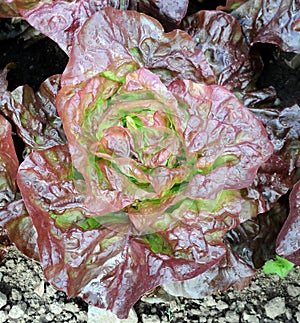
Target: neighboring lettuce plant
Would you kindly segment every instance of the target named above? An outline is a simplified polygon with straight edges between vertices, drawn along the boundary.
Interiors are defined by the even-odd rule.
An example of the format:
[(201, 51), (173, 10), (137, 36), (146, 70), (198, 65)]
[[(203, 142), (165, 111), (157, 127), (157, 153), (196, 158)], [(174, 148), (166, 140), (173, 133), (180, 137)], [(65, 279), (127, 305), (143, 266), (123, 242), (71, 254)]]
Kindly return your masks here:
[(286, 222), (285, 223), (277, 238), (276, 252), (288, 260), (294, 263), (295, 265), (300, 266), (300, 229), (299, 231), (300, 224), (300, 180), (294, 186), (292, 191), (290, 195), (290, 212)]

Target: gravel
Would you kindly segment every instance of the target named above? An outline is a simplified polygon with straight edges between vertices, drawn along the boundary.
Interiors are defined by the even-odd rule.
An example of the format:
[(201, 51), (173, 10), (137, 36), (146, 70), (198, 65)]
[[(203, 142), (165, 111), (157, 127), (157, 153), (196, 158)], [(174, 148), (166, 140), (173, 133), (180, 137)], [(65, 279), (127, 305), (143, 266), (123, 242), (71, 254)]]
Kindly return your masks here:
[(295, 269), (286, 278), (282, 279), (275, 275), (266, 275), (260, 271), (249, 287), (241, 291), (230, 290), (225, 293), (214, 295), (202, 300), (197, 300), (171, 297), (167, 303), (157, 303), (153, 297), (143, 298), (151, 303), (140, 301), (135, 305), (135, 309), (127, 321), (118, 320), (113, 315), (89, 306), (79, 298), (68, 299), (64, 293), (56, 290), (45, 281), (39, 264), (25, 257), (12, 246), (4, 262), (0, 267), (0, 323), (42, 323), (46, 322), (73, 323), (158, 323), (162, 322), (183, 323), (268, 323), (300, 323), (300, 274), (299, 269)]

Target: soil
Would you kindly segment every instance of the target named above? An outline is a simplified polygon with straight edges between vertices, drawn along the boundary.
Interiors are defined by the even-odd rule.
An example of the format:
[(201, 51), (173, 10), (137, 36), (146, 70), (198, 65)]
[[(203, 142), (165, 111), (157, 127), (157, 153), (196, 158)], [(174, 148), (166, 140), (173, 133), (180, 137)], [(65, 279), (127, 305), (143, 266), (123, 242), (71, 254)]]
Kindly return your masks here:
[[(143, 323), (158, 322), (234, 322), (283, 322), (300, 323), (300, 273), (295, 269), (287, 278), (281, 279), (275, 275), (266, 275), (260, 271), (249, 287), (241, 291), (230, 290), (223, 294), (214, 295), (203, 300), (190, 300), (176, 297), (166, 304), (151, 304), (141, 301), (135, 305), (138, 321)], [(54, 290), (44, 279), (40, 265), (20, 254), (14, 247), (10, 247), (9, 251), (0, 267), (0, 323), (13, 322), (88, 322), (88, 305), (79, 298), (69, 300), (64, 293)], [(67, 56), (50, 39), (38, 37), (29, 41), (24, 40), (24, 32), (19, 25), (11, 31), (8, 21), (2, 19), (0, 25), (0, 69), (4, 68), (8, 63), (14, 63), (8, 75), (9, 91), (20, 85), (27, 84), (37, 90), (41, 82), (48, 77), (58, 73), (62, 73), (67, 62)], [(300, 104), (300, 75), (299, 66), (291, 64), (294, 55), (283, 53), (276, 47), (271, 45), (265, 45), (260, 48), (263, 57), (265, 68), (258, 82), (259, 87), (274, 86), (277, 91), (281, 107), (294, 103)], [(3, 31), (10, 35), (8, 39), (2, 39)]]
[[(194, 323), (198, 322), (217, 323), (237, 323), (241, 322), (258, 323), (300, 323), (300, 270), (295, 268), (286, 278), (282, 279), (275, 275), (267, 275), (259, 271), (250, 286), (241, 291), (230, 289), (225, 293), (214, 295), (201, 300), (197, 300), (181, 298), (173, 298), (169, 302), (161, 304), (151, 304), (141, 301), (135, 305), (135, 309), (139, 323), (158, 323), (162, 322), (179, 323)], [(0, 323), (44, 323), (48, 322), (71, 323), (96, 323), (101, 321), (88, 320), (88, 305), (79, 298), (68, 299), (63, 292), (57, 291), (44, 280), (43, 273), (40, 265), (32, 260), (27, 258), (15, 249), (11, 247), (0, 269)]]

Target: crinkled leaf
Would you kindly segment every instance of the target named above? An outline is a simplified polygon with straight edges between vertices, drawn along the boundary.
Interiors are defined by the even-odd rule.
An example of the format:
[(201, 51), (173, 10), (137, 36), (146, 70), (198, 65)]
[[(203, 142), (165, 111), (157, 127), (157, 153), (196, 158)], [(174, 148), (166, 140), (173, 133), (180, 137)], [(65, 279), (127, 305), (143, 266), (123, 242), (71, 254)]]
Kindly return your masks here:
[(275, 255), (275, 248), (276, 238), (287, 216), (287, 204), (285, 199), (280, 199), (268, 212), (260, 214), (254, 219), (249, 220), (241, 224), (229, 232), (225, 236), (225, 241), (229, 244), (236, 255), (242, 259), (248, 264), (254, 268), (258, 268), (262, 267), (264, 263)]
[(241, 1), (236, 1), (237, 8), (230, 13), (239, 21), (248, 40), (252, 44), (259, 43), (272, 43), (279, 46), (282, 50), (300, 53), (300, 5), (299, 0), (275, 0), (271, 2), (267, 0), (248, 0), (241, 4)]
[(218, 79), (217, 83), (226, 87), (232, 90), (240, 90), (244, 89), (251, 83), (253, 78), (262, 66), (258, 58), (250, 55), (249, 51), (249, 47), (245, 39), (238, 21), (232, 16), (226, 13), (219, 11), (209, 11), (201, 10), (195, 14), (184, 19), (182, 26), (185, 31), (192, 37), (196, 44), (204, 53), (206, 58)]
[(264, 127), (255, 116), (239, 102), (234, 95), (223, 87), (216, 85), (207, 86), (183, 80), (173, 82), (168, 88), (178, 100), (181, 108), (187, 111), (186, 115), (180, 118), (184, 128), (184, 139), (187, 151), (197, 160), (196, 165), (204, 170), (195, 176), (190, 182), (188, 189), (188, 197), (203, 198), (215, 198), (214, 194), (224, 189), (234, 189), (246, 187), (252, 183), (260, 165), (268, 159), (272, 153), (273, 148), (268, 139)]
[[(211, 243), (206, 240), (204, 234), (204, 229), (194, 221), (185, 224), (180, 221), (175, 222), (165, 231), (143, 236), (139, 236), (124, 214), (112, 215), (105, 218), (93, 218), (97, 223), (89, 221), (89, 214), (83, 203), (83, 197), (76, 189), (72, 180), (75, 174), (68, 151), (67, 146), (56, 146), (50, 149), (31, 153), (20, 166), (18, 177), (18, 182), (26, 207), (29, 212), (38, 234), (37, 241), (46, 278), (57, 288), (66, 292), (71, 297), (80, 294), (87, 302), (100, 307), (110, 309), (121, 318), (126, 317), (130, 308), (145, 292), (157, 286), (169, 281), (188, 279), (205, 271), (221, 259), (225, 253), (225, 245), (219, 239), (217, 243)], [(111, 225), (106, 225), (106, 221)]]
[(130, 9), (145, 13), (159, 20), (166, 29), (168, 31), (178, 27), (182, 19), (185, 17), (187, 10), (189, 2), (188, 0), (135, 0), (130, 2)]
[(123, 81), (128, 73), (144, 66), (160, 76), (163, 81), (169, 83), (176, 78), (185, 78), (200, 82), (214, 83), (213, 73), (201, 51), (195, 48), (195, 44), (188, 34), (183, 31), (178, 30), (165, 34), (160, 24), (154, 18), (132, 11), (122, 11), (112, 8), (105, 8), (88, 19), (76, 37), (70, 56), (70, 60), (62, 77), (62, 86), (79, 84), (94, 76), (101, 74), (110, 80)]
[(271, 108), (273, 107), (277, 98), (277, 93), (274, 87), (270, 86), (269, 87), (261, 89), (255, 89), (247, 91), (243, 94), (242, 95), (240, 99), (241, 99), (245, 106), (252, 109)]
[[(147, 230), (163, 214), (186, 198), (193, 200), (209, 200), (216, 199), (221, 191), (246, 187), (253, 182), (258, 167), (272, 154), (272, 147), (260, 122), (225, 88), (218, 86), (207, 86), (187, 81), (176, 81), (166, 88), (156, 75), (145, 69), (141, 69), (128, 75), (124, 84), (120, 84), (102, 77), (93, 77), (71, 98), (62, 89), (59, 94), (59, 101), (63, 101), (62, 97), (67, 96), (68, 100), (59, 110), (64, 123), (74, 166), (82, 174), (87, 186), (85, 203), (91, 212), (98, 215), (121, 211), (125, 207), (137, 229), (141, 231)], [(218, 209), (218, 199), (211, 204)]]
[(73, 1), (65, 1), (63, 0), (53, 1), (44, 0), (40, 1), (31, 2), (29, 7), (23, 6), (23, 8), (19, 5), (19, 10), (23, 18), (38, 30), (53, 40), (69, 55), (74, 38), (88, 17), (92, 16), (96, 12), (106, 7), (111, 6), (120, 9), (127, 9), (128, 5), (128, 1), (110, 0), (91, 0), (87, 1), (83, 0)]
[[(0, 90), (0, 101), (2, 112), (13, 121), (17, 128), (18, 134), (29, 148), (34, 150), (39, 149), (46, 149), (46, 148), (65, 143), (66, 141), (61, 121), (57, 114), (55, 104), (56, 95), (58, 90), (60, 79), (60, 75), (53, 75), (41, 84), (39, 91), (35, 93), (28, 85), (21, 86), (11, 92), (5, 90), (6, 86), (2, 86)], [(5, 71), (2, 73), (2, 77)]]
[(17, 189), (16, 184), (16, 180), (17, 172), (19, 164), (18, 159), (16, 154), (12, 137), (11, 132), (12, 131), (10, 123), (0, 114), (0, 209), (4, 207), (8, 203), (15, 199)]
[(295, 177), (296, 168), (299, 162), (300, 150), (300, 109), (298, 105), (293, 105), (282, 110), (270, 109), (250, 109), (262, 121), (271, 140), (274, 146), (274, 152), (270, 159), (265, 162), (258, 171), (257, 175), (253, 184), (247, 190), (247, 196), (256, 198), (259, 203), (259, 209), (261, 213), (269, 210), (283, 194), (287, 193), (290, 188), (292, 188)]
[(167, 283), (163, 285), (165, 291), (174, 296), (179, 296), (197, 299), (205, 297), (219, 292), (223, 292), (233, 286), (238, 289), (241, 289), (249, 285), (251, 279), (255, 274), (255, 270), (248, 265), (239, 258), (229, 249), (228, 249), (225, 257), (218, 263), (205, 272), (191, 279), (188, 279), (181, 282), (177, 282)]
[(39, 262), (39, 256), (37, 242), (37, 233), (33, 224), (31, 218), (28, 214), (22, 199), (17, 200), (13, 201), (0, 211), (0, 225), (5, 229), (7, 233), (9, 238), (20, 251), (27, 256)]
[(276, 252), (288, 260), (299, 266), (300, 266), (300, 213), (300, 180), (295, 185), (290, 195), (290, 212), (288, 217), (284, 225), (277, 238), (276, 247)]

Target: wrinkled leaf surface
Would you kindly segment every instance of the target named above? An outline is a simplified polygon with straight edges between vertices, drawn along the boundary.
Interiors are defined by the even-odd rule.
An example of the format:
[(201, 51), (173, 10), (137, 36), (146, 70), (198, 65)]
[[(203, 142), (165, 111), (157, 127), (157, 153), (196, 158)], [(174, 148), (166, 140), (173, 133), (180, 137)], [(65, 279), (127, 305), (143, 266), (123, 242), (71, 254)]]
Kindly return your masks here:
[(219, 11), (209, 11), (201, 10), (195, 14), (184, 19), (182, 26), (185, 31), (192, 37), (198, 47), (204, 52), (205, 56), (218, 79), (217, 83), (226, 87), (232, 90), (240, 90), (244, 89), (251, 83), (253, 78), (262, 66), (257, 58), (253, 59), (249, 52), (249, 47), (245, 39), (238, 21), (232, 16), (226, 13)]
[(206, 241), (204, 228), (193, 220), (186, 224), (179, 221), (173, 221), (173, 225), (162, 232), (140, 236), (130, 223), (128, 216), (120, 214), (103, 218), (91, 219), (83, 203), (83, 196), (77, 191), (72, 179), (76, 174), (72, 165), (67, 146), (56, 146), (50, 149), (32, 153), (20, 166), (18, 177), (18, 182), (26, 207), (30, 214), (38, 235), (37, 241), (46, 278), (57, 288), (66, 292), (70, 297), (81, 294), (86, 301), (94, 305), (111, 310), (121, 318), (126, 317), (130, 308), (145, 292), (168, 281), (181, 280), (191, 278), (205, 271), (222, 258), (225, 254), (225, 246), (220, 240), (216, 243)]
[(280, 255), (297, 265), (300, 266), (300, 213), (300, 180), (295, 185), (290, 195), (290, 212), (288, 217), (284, 225), (277, 238), (276, 247), (276, 252)]

